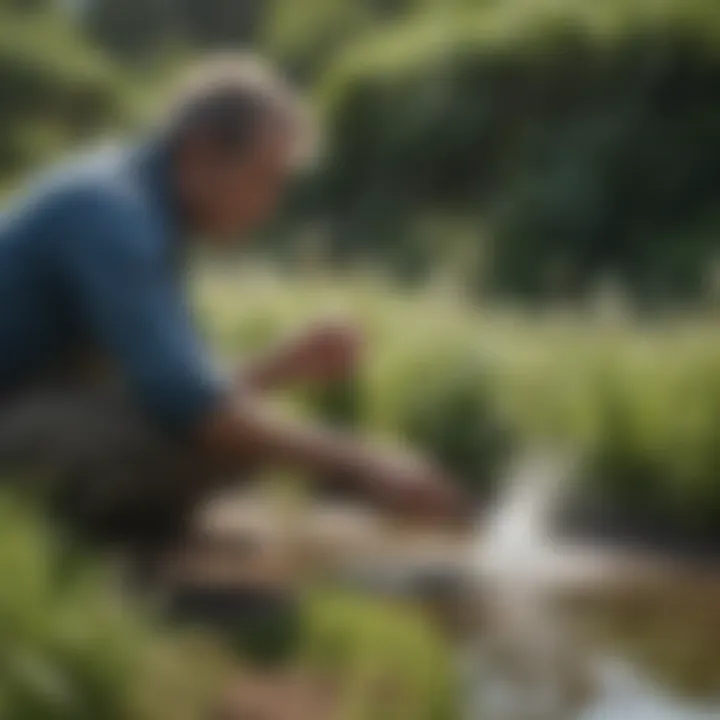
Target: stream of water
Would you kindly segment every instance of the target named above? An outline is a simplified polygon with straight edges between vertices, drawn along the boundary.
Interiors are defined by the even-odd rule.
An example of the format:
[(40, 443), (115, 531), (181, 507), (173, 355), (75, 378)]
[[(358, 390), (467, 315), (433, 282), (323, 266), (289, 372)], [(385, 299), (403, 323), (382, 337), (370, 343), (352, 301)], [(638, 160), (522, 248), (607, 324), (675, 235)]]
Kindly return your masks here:
[(521, 461), (512, 470), (506, 500), (482, 523), (469, 562), (477, 613), (472, 641), (464, 651), (469, 700), (467, 720), (720, 720), (720, 594), (714, 596), (691, 574), (659, 565), (648, 570), (648, 563), (592, 548), (570, 547), (552, 536), (549, 519), (557, 495), (574, 464), (536, 456)]

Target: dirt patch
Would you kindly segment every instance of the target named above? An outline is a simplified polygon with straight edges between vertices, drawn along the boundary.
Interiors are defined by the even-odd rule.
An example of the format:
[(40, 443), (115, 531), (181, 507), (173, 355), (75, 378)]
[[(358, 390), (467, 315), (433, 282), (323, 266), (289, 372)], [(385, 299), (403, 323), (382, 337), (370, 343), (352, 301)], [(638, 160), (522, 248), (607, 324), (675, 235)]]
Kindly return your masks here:
[(341, 714), (338, 693), (329, 682), (297, 672), (275, 672), (271, 673), (243, 674), (230, 689), (214, 720), (338, 720)]

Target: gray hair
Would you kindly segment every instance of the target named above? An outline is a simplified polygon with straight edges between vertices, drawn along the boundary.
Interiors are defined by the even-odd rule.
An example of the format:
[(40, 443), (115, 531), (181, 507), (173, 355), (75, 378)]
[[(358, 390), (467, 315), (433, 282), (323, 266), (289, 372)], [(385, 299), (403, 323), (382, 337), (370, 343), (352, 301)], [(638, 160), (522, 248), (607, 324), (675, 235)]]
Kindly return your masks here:
[(176, 143), (196, 132), (205, 134), (210, 143), (223, 152), (241, 154), (251, 147), (260, 129), (273, 125), (292, 134), (298, 161), (305, 158), (314, 145), (314, 129), (309, 117), (308, 110), (296, 92), (284, 78), (265, 63), (251, 56), (226, 56), (203, 62), (181, 86), (176, 95), (165, 123), (164, 132), (171, 142)]

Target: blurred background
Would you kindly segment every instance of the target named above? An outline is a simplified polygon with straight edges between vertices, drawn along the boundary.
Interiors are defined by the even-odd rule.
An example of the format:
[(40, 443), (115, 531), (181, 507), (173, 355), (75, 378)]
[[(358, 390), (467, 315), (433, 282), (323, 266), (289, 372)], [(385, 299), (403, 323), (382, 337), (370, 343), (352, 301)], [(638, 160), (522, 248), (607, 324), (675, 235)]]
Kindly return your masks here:
[[(557, 592), (580, 608), (589, 643), (568, 643), (593, 669), (578, 683), (543, 640), (540, 666), (558, 670), (549, 681), (503, 693), (483, 668), (464, 669), (466, 649), (455, 626), (484, 646), (482, 590), (453, 582), (477, 578), (477, 566), (458, 561), (467, 539), (390, 533), (387, 548), (411, 546), (423, 567), (413, 575), (407, 554), (351, 592), (313, 555), (312, 584), (288, 619), (285, 610), (234, 626), (232, 649), (207, 632), (188, 639), (146, 617), (146, 608), (120, 606), (98, 561), (66, 554), (38, 514), (8, 498), (0, 510), (0, 717), (10, 720), (160, 719), (209, 717), (182, 695), (240, 676), (231, 705), (258, 696), (284, 697), (280, 709), (237, 712), (236, 718), (397, 720), (610, 718), (614, 720), (698, 720), (720, 716), (720, 327), (720, 5), (711, 0), (0, 0), (0, 197), (9, 199), (32, 173), (98, 138), (139, 134), (176, 77), (194, 59), (213, 51), (249, 49), (276, 62), (306, 90), (324, 131), (319, 159), (295, 184), (277, 221), (234, 258), (199, 258), (196, 288), (201, 317), (219, 353), (230, 356), (262, 346), (313, 317), (341, 313), (357, 319), (368, 333), (372, 349), (362, 376), (327, 390), (286, 398), (293, 410), (384, 437), (411, 442), (440, 460), (463, 481), (485, 513), (542, 530), (520, 535), (508, 562), (513, 588), (550, 534), (554, 559), (573, 548), (572, 591)], [(574, 463), (559, 495), (552, 481), (515, 517), (513, 488), (545, 477), (533, 463), (517, 477), (507, 468), (539, 447)], [(355, 557), (383, 557), (376, 525), (340, 512), (324, 542)], [(304, 533), (312, 500), (288, 500), (281, 491), (285, 533)], [(530, 630), (521, 639), (519, 668), (539, 650)], [(452, 608), (427, 612), (428, 586)], [(508, 696), (532, 699), (532, 711), (504, 708)], [(517, 617), (494, 612), (490, 625), (519, 627)], [(561, 585), (551, 568), (541, 585)], [(555, 697), (546, 709), (535, 690)], [(545, 615), (532, 626), (556, 627)]]

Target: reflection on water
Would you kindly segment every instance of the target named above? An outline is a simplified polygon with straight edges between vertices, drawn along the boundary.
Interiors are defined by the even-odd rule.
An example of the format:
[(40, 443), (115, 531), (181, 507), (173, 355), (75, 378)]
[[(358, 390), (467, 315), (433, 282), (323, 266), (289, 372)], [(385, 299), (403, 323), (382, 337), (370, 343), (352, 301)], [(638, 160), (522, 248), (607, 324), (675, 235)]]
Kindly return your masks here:
[(700, 703), (681, 702), (661, 687), (655, 685), (640, 676), (637, 668), (625, 662), (607, 660), (598, 668), (599, 686), (597, 697), (579, 716), (581, 720), (717, 720), (720, 716), (720, 703), (712, 705)]
[[(513, 467), (507, 498), (479, 530), (470, 565), (475, 582), (474, 601), (479, 607), (469, 673), (471, 703), (467, 720), (720, 720), (720, 594), (707, 592), (707, 577), (699, 578), (664, 565), (655, 565), (615, 554), (605, 556), (593, 549), (568, 548), (551, 536), (549, 518), (557, 495), (573, 465), (535, 456)], [(720, 587), (720, 575), (713, 584)]]

